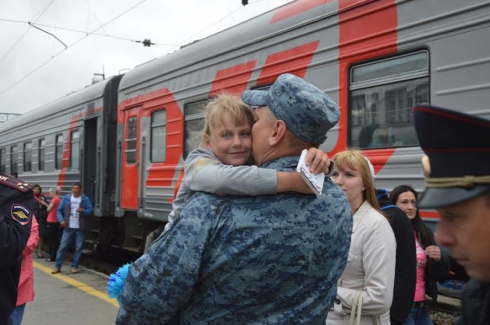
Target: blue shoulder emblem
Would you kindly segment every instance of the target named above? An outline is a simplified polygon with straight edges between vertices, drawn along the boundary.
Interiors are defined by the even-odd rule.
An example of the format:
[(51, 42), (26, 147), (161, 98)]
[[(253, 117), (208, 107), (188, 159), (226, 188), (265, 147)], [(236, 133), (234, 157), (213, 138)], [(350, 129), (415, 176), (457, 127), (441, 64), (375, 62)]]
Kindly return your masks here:
[(24, 225), (28, 224), (32, 216), (32, 214), (30, 210), (24, 206), (20, 204), (13, 204), (11, 210), (11, 215), (13, 219), (17, 221), (21, 224)]

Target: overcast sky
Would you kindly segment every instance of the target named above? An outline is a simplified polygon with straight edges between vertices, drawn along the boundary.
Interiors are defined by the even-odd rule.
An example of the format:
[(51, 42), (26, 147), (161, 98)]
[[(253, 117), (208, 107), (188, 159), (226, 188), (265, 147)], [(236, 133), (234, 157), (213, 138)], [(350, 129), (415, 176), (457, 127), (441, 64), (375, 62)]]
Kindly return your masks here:
[[(242, 6), (241, 0), (22, 0), (0, 0), (0, 113), (24, 113), (91, 84), (94, 73), (105, 73), (106, 77), (116, 75), (152, 59), (174, 51), (182, 45), (210, 35), (293, 0), (249, 0), (248, 6)], [(142, 41), (149, 38), (155, 45), (147, 47), (133, 41)], [(28, 22), (54, 35), (59, 39), (29, 25)]]

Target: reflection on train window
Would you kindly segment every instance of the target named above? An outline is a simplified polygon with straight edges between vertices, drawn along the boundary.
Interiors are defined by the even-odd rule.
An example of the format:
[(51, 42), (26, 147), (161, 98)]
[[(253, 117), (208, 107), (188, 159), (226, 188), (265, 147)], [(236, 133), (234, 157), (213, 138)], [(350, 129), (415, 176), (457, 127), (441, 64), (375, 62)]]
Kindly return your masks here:
[(64, 139), (62, 134), (60, 134), (56, 136), (55, 158), (55, 169), (57, 170), (61, 170), (62, 166), (63, 154), (63, 149)]
[(32, 142), (30, 142), (24, 144), (23, 159), (23, 171), (26, 172), (31, 172), (32, 170)]
[(1, 148), (0, 151), (0, 172), (2, 173), (6, 173), (6, 152), (5, 148)]
[(41, 139), (39, 140), (38, 155), (38, 171), (44, 171), (45, 169), (45, 154), (46, 144), (45, 139)]
[(204, 118), (206, 110), (206, 106), (210, 99), (200, 101), (191, 103), (185, 105), (184, 111), (185, 117), (185, 138), (184, 159), (193, 150), (199, 147), (201, 140), (201, 136), (203, 129)]
[(372, 62), (353, 66), (350, 71), (349, 126), (349, 146), (363, 148), (382, 148), (408, 146), (416, 146), (418, 143), (412, 121), (411, 109), (415, 106), (429, 103), (429, 54), (426, 50)]
[(125, 149), (126, 157), (126, 163), (132, 164), (136, 163), (136, 153), (137, 131), (137, 117), (129, 117), (127, 123), (127, 137), (125, 141), (126, 143), (126, 151)]
[(71, 134), (71, 149), (70, 154), (71, 152), (70, 159), (70, 169), (78, 169), (79, 167), (79, 155), (80, 151), (79, 138), (79, 132), (74, 130)]
[(18, 172), (17, 166), (18, 160), (18, 147), (19, 146), (15, 145), (11, 147), (10, 156), (10, 171), (11, 173)]
[(154, 163), (160, 163), (165, 161), (166, 157), (166, 111), (164, 110), (162, 111), (155, 112), (152, 114), (151, 137), (151, 155), (150, 160)]

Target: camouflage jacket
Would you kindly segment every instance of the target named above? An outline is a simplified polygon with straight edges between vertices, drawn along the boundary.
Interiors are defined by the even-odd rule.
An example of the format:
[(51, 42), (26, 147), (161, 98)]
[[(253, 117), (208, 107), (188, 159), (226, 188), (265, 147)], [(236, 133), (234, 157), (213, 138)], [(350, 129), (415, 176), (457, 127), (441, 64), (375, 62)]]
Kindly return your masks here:
[[(180, 216), (169, 230), (152, 244), (148, 252), (132, 265), (122, 291), (121, 304), (116, 324), (170, 324), (177, 320), (181, 324), (324, 324), (327, 312), (333, 303), (337, 289), (337, 281), (344, 270), (350, 244), (352, 218), (350, 206), (342, 190), (331, 181), (326, 180), (321, 197), (288, 193), (267, 196), (245, 197), (230, 196), (224, 197), (198, 192), (187, 202)], [(284, 157), (267, 163), (262, 167), (277, 170), (288, 171), (295, 170), (299, 157)]]

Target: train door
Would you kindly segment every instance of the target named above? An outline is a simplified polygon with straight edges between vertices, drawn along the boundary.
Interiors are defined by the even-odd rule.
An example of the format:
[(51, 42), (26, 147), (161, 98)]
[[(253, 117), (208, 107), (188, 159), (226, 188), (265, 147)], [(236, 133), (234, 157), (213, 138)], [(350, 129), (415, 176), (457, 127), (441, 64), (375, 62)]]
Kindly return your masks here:
[(84, 147), (82, 160), (83, 162), (83, 176), (82, 180), (84, 194), (88, 196), (93, 204), (94, 208), (100, 207), (99, 197), (97, 195), (97, 162), (100, 157), (100, 153), (97, 152), (97, 123), (98, 117), (85, 120), (84, 125)]
[(123, 148), (122, 176), (121, 187), (121, 191), (122, 201), (121, 199), (122, 208), (126, 209), (135, 210), (138, 208), (139, 194), (139, 166), (140, 162), (139, 145), (139, 131), (140, 127), (139, 112), (140, 108), (132, 108), (124, 112), (124, 129), (123, 133), (124, 137)]

